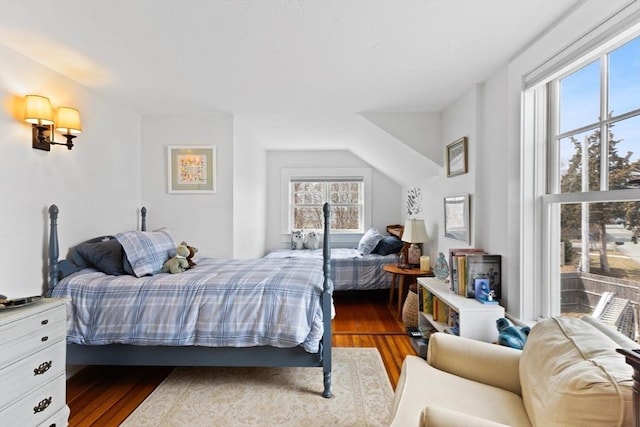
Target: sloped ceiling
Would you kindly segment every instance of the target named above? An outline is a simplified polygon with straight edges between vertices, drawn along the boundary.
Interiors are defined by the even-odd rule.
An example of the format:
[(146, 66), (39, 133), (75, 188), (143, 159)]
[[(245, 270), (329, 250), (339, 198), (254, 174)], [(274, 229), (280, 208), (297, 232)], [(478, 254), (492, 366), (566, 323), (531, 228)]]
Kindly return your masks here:
[(115, 101), (145, 114), (166, 114), (223, 111), (235, 114), (256, 113), (318, 113), (429, 112), (440, 111), (478, 82), (482, 82), (576, 4), (579, 0), (356, 0), (349, 1), (257, 0), (229, 1), (192, 0), (0, 0), (0, 42), (36, 60)]

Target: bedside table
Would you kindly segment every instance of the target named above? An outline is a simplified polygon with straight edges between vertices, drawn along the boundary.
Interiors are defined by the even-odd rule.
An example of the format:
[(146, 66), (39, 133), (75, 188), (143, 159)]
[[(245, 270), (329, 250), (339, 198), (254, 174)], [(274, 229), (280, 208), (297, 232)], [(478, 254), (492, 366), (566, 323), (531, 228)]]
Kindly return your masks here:
[(384, 272), (385, 271), (392, 274), (392, 279), (389, 294), (389, 300), (388, 304), (389, 308), (393, 307), (394, 294), (397, 281), (398, 283), (396, 318), (400, 320), (402, 307), (408, 291), (408, 285), (405, 289), (406, 282), (405, 278), (409, 277), (409, 284), (414, 283), (417, 277), (422, 277), (433, 276), (433, 272), (429, 271), (423, 271), (418, 268), (401, 268), (392, 264), (388, 264), (383, 267)]
[(11, 425), (30, 426), (66, 426), (68, 422), (69, 409), (66, 403), (66, 303), (64, 299), (49, 299), (45, 298), (29, 306), (0, 309), (0, 420), (10, 420)]

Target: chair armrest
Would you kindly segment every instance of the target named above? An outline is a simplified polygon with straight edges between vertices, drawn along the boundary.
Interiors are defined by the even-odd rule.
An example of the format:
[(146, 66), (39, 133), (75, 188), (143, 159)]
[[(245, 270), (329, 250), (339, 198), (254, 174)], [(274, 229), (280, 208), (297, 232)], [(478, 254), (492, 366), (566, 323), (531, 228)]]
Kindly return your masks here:
[(444, 333), (435, 333), (430, 336), (427, 357), (427, 363), (440, 370), (475, 381), (507, 390), (521, 395), (521, 388), (519, 376), (519, 364), (522, 351), (508, 347), (464, 338)]
[(448, 409), (438, 407), (428, 406), (422, 411), (421, 416), (420, 426), (425, 427), (466, 427), (470, 426), (479, 427), (508, 427), (506, 425), (464, 413)]

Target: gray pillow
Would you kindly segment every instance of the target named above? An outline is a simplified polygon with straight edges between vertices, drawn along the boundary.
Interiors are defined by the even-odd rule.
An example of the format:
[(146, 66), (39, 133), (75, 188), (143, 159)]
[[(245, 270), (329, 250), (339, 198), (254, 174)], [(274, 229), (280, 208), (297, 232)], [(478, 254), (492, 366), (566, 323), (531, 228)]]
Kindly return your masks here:
[(72, 261), (78, 268), (83, 268), (90, 267), (109, 275), (124, 275), (128, 273), (124, 270), (123, 259), (123, 249), (120, 243), (115, 239), (111, 237), (102, 237), (91, 241), (85, 242), (76, 246), (73, 252)]

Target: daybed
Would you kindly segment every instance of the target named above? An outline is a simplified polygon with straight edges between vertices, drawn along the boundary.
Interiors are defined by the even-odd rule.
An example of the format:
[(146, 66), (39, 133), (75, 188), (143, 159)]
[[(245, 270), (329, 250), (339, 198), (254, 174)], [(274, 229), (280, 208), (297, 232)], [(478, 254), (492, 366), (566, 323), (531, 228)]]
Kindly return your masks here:
[(522, 351), (511, 348), (440, 333), (433, 334), (429, 342), (427, 360), (412, 356), (405, 358), (392, 409), (392, 426), (493, 426), (540, 426), (544, 427), (565, 426), (633, 426), (633, 391), (632, 368), (625, 363), (625, 358), (616, 352), (616, 348), (639, 348), (636, 343), (590, 316), (582, 318), (552, 318), (538, 322), (532, 329)]
[[(98, 364), (113, 365), (274, 366), (300, 366), (323, 367), (323, 397), (331, 397), (331, 340), (332, 286), (330, 277), (329, 204), (324, 206), (325, 221), (323, 259), (281, 260), (230, 260), (199, 258), (195, 267), (179, 274), (159, 273), (162, 264), (174, 254), (176, 245), (167, 229), (146, 233), (146, 221), (143, 215), (142, 231), (118, 233), (107, 238), (93, 239), (75, 247), (71, 261), (58, 261), (57, 207), (53, 205), (49, 208), (51, 225), (49, 246), (50, 278), (50, 295), (68, 299), (68, 335), (67, 363), (83, 365)], [(68, 270), (71, 274), (59, 281), (60, 273)], [(85, 267), (73, 273), (73, 266)]]
[[(384, 266), (390, 264), (394, 265), (398, 263), (398, 253), (403, 249), (403, 242), (395, 236), (383, 236), (373, 227), (365, 233), (359, 243), (357, 248), (331, 248), (330, 263), (331, 267), (330, 272), (334, 291), (387, 289), (391, 287), (392, 276), (384, 271)], [(322, 258), (322, 249), (278, 249), (268, 253), (265, 258), (273, 259)]]

